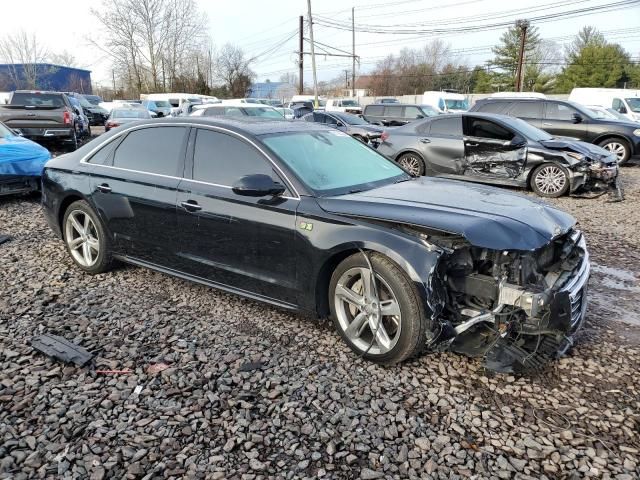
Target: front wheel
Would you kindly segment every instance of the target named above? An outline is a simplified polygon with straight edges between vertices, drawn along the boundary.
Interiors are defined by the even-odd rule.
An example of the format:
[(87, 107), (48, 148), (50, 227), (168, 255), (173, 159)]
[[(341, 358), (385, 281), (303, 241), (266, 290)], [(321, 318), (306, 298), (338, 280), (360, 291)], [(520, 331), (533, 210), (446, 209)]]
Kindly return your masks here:
[(382, 364), (394, 364), (412, 357), (421, 352), (427, 341), (427, 322), (423, 307), (413, 283), (399, 267), (385, 256), (370, 252), (368, 254), (369, 263), (362, 253), (354, 254), (346, 259), (337, 267), (332, 276), (329, 291), (329, 299), (332, 317), (335, 326), (342, 338), (353, 351), (364, 358)]
[(98, 217), (88, 203), (82, 199), (71, 204), (66, 211), (63, 220), (63, 226), (64, 238), (68, 251), (76, 265), (86, 272), (94, 274), (104, 272), (110, 268), (112, 261), (111, 249), (109, 239)]
[(631, 155), (631, 151), (628, 142), (622, 139), (614, 138), (610, 138), (612, 139), (607, 139), (599, 143), (599, 146), (612, 153), (616, 156), (618, 164), (621, 165), (627, 162)]
[(397, 163), (408, 172), (411, 176), (418, 177), (424, 175), (425, 171), (425, 165), (423, 159), (417, 154), (412, 152), (403, 154), (397, 159)]
[(565, 168), (555, 164), (543, 164), (535, 169), (531, 177), (531, 186), (535, 193), (543, 197), (555, 198), (565, 195), (568, 191), (570, 187), (570, 181), (568, 172)]

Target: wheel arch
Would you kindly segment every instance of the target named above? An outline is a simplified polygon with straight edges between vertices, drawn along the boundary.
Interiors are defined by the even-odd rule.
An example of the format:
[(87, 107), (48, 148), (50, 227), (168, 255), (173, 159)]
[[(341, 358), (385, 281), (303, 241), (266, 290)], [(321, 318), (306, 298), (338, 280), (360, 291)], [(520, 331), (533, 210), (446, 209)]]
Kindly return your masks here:
[(622, 140), (625, 142), (630, 149), (630, 154), (633, 155), (635, 154), (633, 143), (630, 139), (623, 134), (617, 133), (607, 132), (609, 133), (604, 133), (595, 138), (592, 143), (594, 144), (598, 144), (604, 141), (613, 139)]
[(90, 203), (88, 199), (83, 195), (76, 191), (71, 191), (61, 200), (57, 212), (56, 217), (57, 225), (60, 231), (62, 238), (64, 238), (64, 225), (63, 227), (64, 216), (67, 210), (71, 204), (77, 201), (82, 200), (86, 201)]

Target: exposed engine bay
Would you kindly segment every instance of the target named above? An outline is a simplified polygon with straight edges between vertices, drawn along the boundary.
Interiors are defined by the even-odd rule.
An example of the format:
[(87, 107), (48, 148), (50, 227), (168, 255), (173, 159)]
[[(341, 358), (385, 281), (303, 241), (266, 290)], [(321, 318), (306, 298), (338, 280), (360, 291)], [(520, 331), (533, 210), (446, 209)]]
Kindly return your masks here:
[[(441, 293), (439, 318), (441, 330), (435, 342), (454, 351), (483, 359), (487, 368), (502, 372), (520, 372), (541, 368), (549, 361), (564, 353), (572, 344), (572, 335), (576, 333), (582, 323), (586, 307), (586, 286), (589, 275), (589, 261), (584, 238), (578, 230), (572, 230), (536, 251), (498, 251), (471, 246), (461, 238), (448, 240), (445, 253), (441, 256), (436, 273)], [(444, 245), (441, 237), (437, 244)]]

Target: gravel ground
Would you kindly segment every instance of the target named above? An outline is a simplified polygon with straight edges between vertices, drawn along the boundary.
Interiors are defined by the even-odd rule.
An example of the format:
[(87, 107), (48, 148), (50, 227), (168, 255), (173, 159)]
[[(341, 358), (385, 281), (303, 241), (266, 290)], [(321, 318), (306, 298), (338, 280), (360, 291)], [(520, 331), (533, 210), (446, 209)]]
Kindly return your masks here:
[[(640, 305), (640, 263), (639, 232), (640, 166), (622, 170), (628, 200), (609, 204), (606, 197), (590, 200), (566, 198), (554, 202), (575, 214), (588, 237), (595, 270), (590, 284), (592, 304), (576, 349), (538, 375), (522, 377), (489, 374), (474, 360), (448, 353), (434, 353), (396, 367), (383, 368), (355, 358), (326, 321), (317, 321), (146, 270), (125, 266), (98, 276), (86, 276), (73, 266), (61, 243), (46, 226), (36, 197), (0, 199), (0, 230), (14, 238), (0, 247), (0, 478), (243, 478), (397, 478), (599, 478), (636, 479), (640, 474)], [(33, 351), (27, 341), (42, 332), (60, 334), (97, 353), (95, 367), (81, 368), (61, 364)], [(131, 373), (105, 374), (98, 370), (127, 370)]]

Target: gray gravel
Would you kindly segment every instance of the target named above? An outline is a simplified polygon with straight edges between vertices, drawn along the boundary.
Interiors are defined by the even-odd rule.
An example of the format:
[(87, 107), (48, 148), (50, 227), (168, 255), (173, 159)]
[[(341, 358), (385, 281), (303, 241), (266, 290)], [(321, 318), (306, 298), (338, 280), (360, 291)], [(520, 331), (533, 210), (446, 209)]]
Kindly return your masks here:
[[(494, 376), (482, 370), (479, 362), (452, 354), (434, 353), (394, 368), (382, 368), (354, 357), (328, 323), (296, 316), (271, 307), (138, 268), (125, 267), (97, 276), (87, 276), (74, 268), (63, 247), (46, 226), (36, 197), (0, 199), (0, 231), (14, 237), (0, 248), (0, 478), (238, 478), (365, 478), (612, 478), (632, 480), (640, 476), (640, 327), (625, 322), (639, 317), (640, 252), (638, 234), (640, 186), (640, 167), (624, 168), (627, 202), (606, 204), (606, 199), (562, 199), (555, 202), (576, 215), (586, 233), (597, 268), (590, 285), (595, 298), (578, 345), (569, 355), (535, 377)], [(46, 332), (62, 335), (97, 353), (95, 369), (65, 366), (33, 351), (26, 343), (35, 335)], [(97, 370), (128, 370), (132, 373), (104, 374)]]

